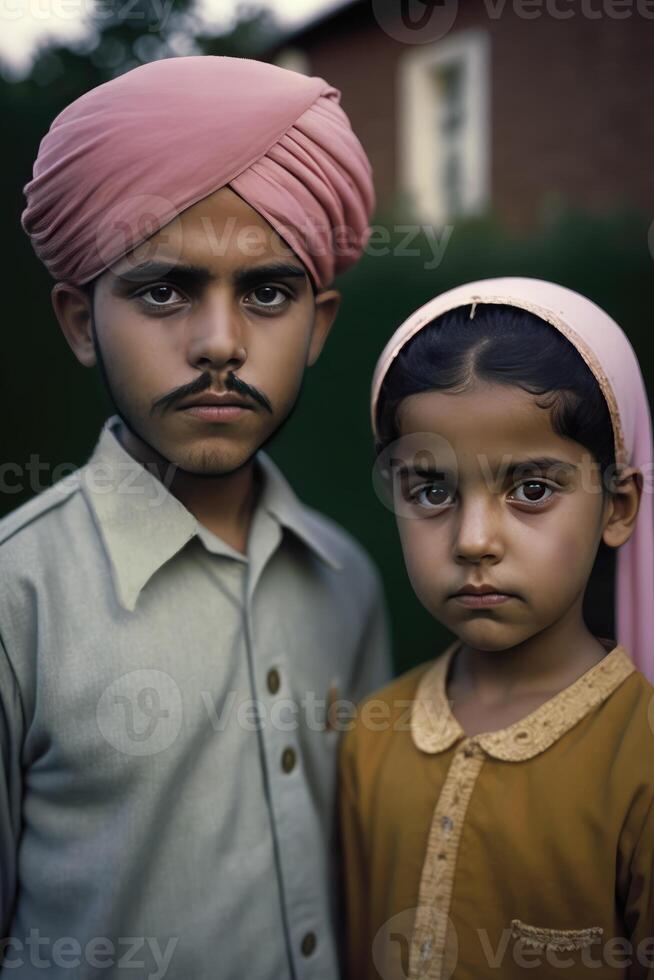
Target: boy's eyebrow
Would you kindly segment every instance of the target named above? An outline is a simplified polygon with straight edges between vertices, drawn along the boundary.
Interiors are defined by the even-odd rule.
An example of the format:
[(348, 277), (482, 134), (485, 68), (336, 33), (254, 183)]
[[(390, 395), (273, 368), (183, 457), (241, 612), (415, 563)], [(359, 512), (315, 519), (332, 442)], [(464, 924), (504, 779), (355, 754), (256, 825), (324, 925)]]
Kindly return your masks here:
[[(128, 268), (123, 275), (115, 273), (118, 283), (122, 286), (150, 282), (167, 279), (183, 283), (187, 286), (202, 287), (218, 278), (211, 269), (193, 264), (180, 264), (158, 261), (150, 261)], [(231, 279), (236, 286), (243, 289), (271, 279), (308, 278), (304, 267), (290, 263), (271, 263), (266, 265), (241, 268), (234, 270)]]

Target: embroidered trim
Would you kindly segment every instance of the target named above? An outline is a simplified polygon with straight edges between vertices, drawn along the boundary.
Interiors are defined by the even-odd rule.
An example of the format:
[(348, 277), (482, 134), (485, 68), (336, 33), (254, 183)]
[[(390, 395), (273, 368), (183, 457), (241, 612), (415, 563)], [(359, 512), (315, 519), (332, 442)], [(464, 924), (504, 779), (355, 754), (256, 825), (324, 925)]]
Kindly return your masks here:
[(513, 919), (511, 923), (513, 938), (522, 940), (525, 945), (543, 950), (548, 947), (558, 951), (567, 951), (583, 949), (602, 939), (604, 930), (600, 927), (592, 927), (576, 930), (548, 929), (527, 924), (517, 919)]
[[(503, 761), (522, 761), (532, 758), (548, 748), (602, 702), (635, 670), (635, 665), (622, 645), (618, 644), (605, 657), (566, 688), (522, 719), (503, 729), (476, 735), (475, 740), (490, 756)], [(430, 753), (443, 751), (466, 736), (453, 714), (446, 696), (445, 683), (450, 662), (461, 641), (455, 641), (421, 677), (412, 708), (411, 727), (414, 744), (421, 750)]]
[(458, 749), (450, 766), (433, 815), (421, 875), (418, 903), (411, 942), (409, 972), (409, 980), (438, 980), (452, 975), (454, 965), (448, 961), (456, 952), (450, 942), (452, 937), (448, 931), (450, 910), (459, 845), (466, 812), (477, 778), (484, 762), (484, 754), (473, 738), (465, 740)]

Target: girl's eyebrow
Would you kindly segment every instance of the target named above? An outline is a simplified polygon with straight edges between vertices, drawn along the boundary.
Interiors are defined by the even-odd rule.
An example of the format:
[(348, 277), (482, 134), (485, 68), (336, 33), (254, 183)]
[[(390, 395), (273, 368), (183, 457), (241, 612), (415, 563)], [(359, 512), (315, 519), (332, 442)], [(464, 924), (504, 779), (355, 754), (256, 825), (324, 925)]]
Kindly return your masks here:
[[(507, 466), (503, 460), (498, 464), (497, 469), (502, 472), (508, 477), (512, 477), (520, 469), (523, 473), (532, 472), (546, 472), (553, 469), (561, 471), (566, 475), (570, 475), (578, 469), (577, 465), (570, 462), (553, 457), (544, 456), (542, 457), (530, 457), (512, 462)], [(391, 460), (391, 465), (395, 462), (403, 463), (398, 469), (400, 474), (404, 476), (415, 476), (436, 481), (442, 481), (453, 475), (452, 471), (445, 469), (440, 469), (434, 466), (416, 464), (408, 465), (402, 461)]]
[(577, 465), (570, 462), (553, 457), (543, 456), (545, 457), (531, 457), (511, 463), (507, 470), (507, 475), (512, 475), (518, 470), (534, 470), (542, 472), (553, 469), (562, 470), (567, 474), (571, 474), (577, 470)]

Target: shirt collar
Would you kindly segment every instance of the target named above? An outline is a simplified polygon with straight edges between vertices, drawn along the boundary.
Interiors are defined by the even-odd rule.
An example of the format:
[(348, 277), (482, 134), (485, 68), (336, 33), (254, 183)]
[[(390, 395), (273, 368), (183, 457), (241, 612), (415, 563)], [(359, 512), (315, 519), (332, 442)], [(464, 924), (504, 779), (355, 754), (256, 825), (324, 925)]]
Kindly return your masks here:
[[(548, 748), (608, 697), (636, 667), (624, 648), (618, 644), (601, 660), (566, 688), (540, 706), (524, 718), (501, 730), (475, 735), (471, 739), (491, 756), (502, 761), (522, 761), (532, 758)], [(446, 680), (450, 663), (461, 642), (456, 640), (421, 677), (412, 708), (411, 731), (414, 744), (421, 750), (428, 753), (443, 752), (466, 735), (452, 713), (446, 694)]]
[[(108, 556), (117, 597), (124, 608), (133, 612), (141, 591), (153, 574), (197, 534), (208, 550), (246, 563), (249, 559), (204, 527), (149, 469), (131, 456), (123, 447), (115, 431), (123, 423), (118, 415), (112, 415), (104, 424), (94, 451), (86, 465), (78, 471), (81, 487), (86, 497)], [(272, 459), (260, 449), (255, 458), (261, 472), (262, 486), (257, 507), (266, 511), (282, 526), (287, 528), (334, 570), (341, 570), (343, 566), (324, 527), (300, 501)]]

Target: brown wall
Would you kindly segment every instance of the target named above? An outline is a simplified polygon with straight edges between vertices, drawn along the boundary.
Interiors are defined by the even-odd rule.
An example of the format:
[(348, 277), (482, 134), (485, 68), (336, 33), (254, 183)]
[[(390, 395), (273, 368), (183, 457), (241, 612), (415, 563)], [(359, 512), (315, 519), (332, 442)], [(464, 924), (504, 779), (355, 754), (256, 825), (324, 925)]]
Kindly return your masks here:
[[(654, 22), (634, 12), (622, 21), (604, 14), (596, 20), (581, 15), (581, 4), (558, 0), (559, 10), (574, 9), (575, 17), (561, 21), (544, 11), (537, 20), (519, 18), (508, 0), (501, 17), (493, 19), (483, 3), (461, 0), (453, 31), (473, 27), (488, 29), (491, 40), (491, 194), (493, 210), (513, 228), (532, 226), (543, 212), (562, 198), (580, 207), (598, 210), (631, 204), (654, 218), (654, 115), (652, 108), (654, 57)], [(388, 37), (375, 22), (369, 2), (360, 2), (290, 42), (308, 55), (312, 74), (321, 75), (343, 91), (342, 103), (373, 163), (380, 204), (392, 201), (397, 188), (396, 143), (396, 64), (409, 47)], [(590, 9), (600, 11), (605, 0), (585, 0)]]

